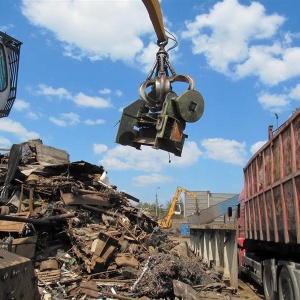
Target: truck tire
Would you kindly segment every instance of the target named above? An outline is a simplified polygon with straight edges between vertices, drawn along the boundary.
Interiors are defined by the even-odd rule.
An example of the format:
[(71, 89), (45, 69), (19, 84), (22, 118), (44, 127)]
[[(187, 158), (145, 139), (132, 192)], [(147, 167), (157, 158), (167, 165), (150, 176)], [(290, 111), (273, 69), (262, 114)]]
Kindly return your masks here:
[(293, 275), (292, 267), (284, 265), (286, 266), (283, 266), (280, 272), (278, 286), (279, 300), (296, 300), (300, 299), (300, 296), (299, 289), (294, 273)]
[(272, 274), (272, 266), (268, 265), (266, 265), (263, 270), (263, 288), (264, 292), (265, 300), (277, 300), (278, 298), (278, 294), (279, 293), (275, 292), (275, 287), (276, 283), (274, 282), (274, 278)]

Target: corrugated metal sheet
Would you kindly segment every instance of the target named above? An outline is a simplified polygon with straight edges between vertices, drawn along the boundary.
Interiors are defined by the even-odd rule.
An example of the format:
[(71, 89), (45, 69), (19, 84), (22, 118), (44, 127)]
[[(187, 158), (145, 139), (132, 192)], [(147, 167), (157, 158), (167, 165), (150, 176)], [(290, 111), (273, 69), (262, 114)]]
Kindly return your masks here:
[[(197, 195), (197, 197), (198, 205), (200, 210), (205, 209), (209, 207), (224, 201), (237, 195), (238, 194), (228, 193), (213, 193), (209, 191), (191, 191)], [(184, 203), (185, 203), (184, 210), (184, 216), (186, 217), (196, 212), (196, 206), (194, 198), (186, 194), (185, 196)], [(228, 220), (223, 216), (221, 216), (214, 220), (213, 224), (218, 224), (228, 222)], [(230, 219), (233, 220), (235, 216), (233, 215), (234, 216)]]

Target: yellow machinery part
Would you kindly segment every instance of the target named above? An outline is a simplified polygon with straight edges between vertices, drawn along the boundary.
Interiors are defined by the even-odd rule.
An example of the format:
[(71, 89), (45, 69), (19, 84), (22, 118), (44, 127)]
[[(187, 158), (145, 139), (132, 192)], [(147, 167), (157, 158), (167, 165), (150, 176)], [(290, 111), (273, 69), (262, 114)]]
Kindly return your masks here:
[(155, 31), (158, 39), (158, 44), (162, 42), (168, 41), (167, 40), (167, 36), (166, 36), (164, 27), (163, 23), (163, 19), (161, 9), (158, 0), (142, 0), (148, 12)]

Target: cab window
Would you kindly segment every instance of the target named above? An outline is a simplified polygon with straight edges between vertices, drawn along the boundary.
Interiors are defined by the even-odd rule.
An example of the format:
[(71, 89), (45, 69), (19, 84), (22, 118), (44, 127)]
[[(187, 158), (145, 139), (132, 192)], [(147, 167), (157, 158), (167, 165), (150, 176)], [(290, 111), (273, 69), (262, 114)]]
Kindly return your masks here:
[(3, 44), (0, 43), (0, 92), (5, 90), (7, 87), (8, 81), (7, 70), (6, 59), (5, 50)]

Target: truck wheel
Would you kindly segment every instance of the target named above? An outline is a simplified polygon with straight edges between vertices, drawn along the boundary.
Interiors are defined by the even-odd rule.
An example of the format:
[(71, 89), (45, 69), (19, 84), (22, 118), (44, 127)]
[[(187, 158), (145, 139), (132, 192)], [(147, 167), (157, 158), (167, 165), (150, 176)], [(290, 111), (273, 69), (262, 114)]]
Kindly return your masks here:
[(263, 287), (265, 298), (265, 300), (276, 300), (278, 299), (278, 295), (277, 292), (274, 291), (275, 287), (275, 283), (273, 279), (274, 279), (272, 275), (272, 271), (271, 268), (273, 267), (268, 265), (264, 267), (263, 272)]
[(297, 286), (297, 282), (292, 270), (291, 267), (287, 266), (283, 266), (280, 272), (278, 287), (279, 297), (280, 300), (298, 300), (300, 296), (299, 294), (299, 290)]

